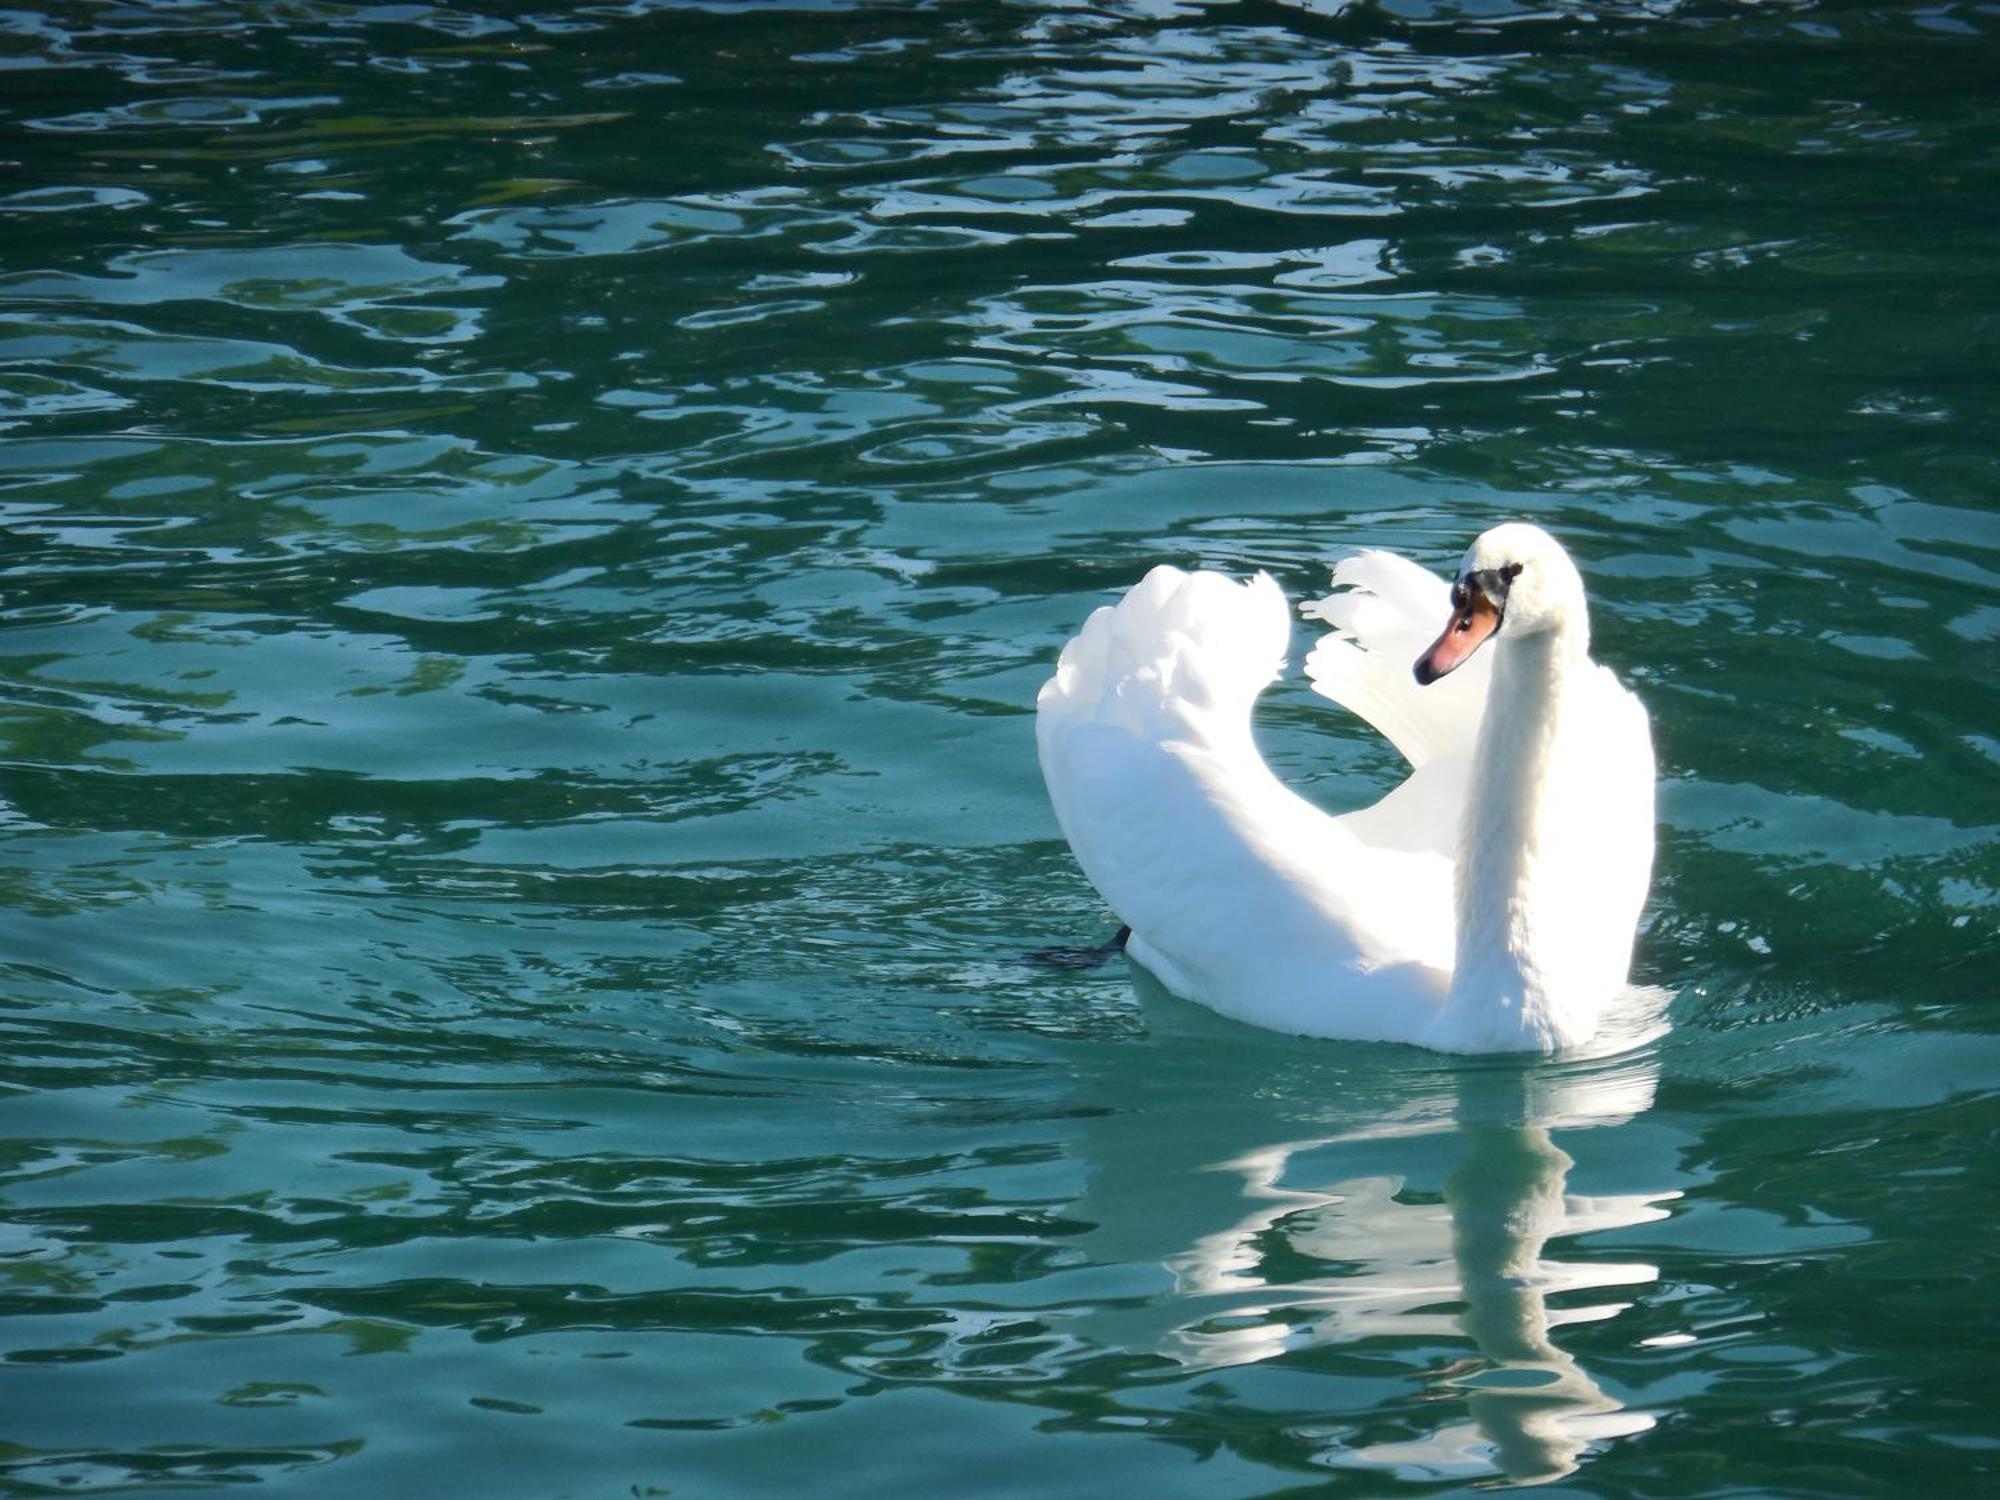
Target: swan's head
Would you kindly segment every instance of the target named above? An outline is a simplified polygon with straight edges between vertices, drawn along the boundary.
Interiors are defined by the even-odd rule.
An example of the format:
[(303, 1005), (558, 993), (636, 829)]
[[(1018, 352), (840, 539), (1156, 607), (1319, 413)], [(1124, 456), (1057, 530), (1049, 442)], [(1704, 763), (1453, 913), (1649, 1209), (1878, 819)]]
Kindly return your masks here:
[(1549, 533), (1529, 523), (1511, 522), (1492, 528), (1477, 538), (1465, 554), (1452, 588), (1452, 613), (1441, 636), (1415, 662), (1414, 673), (1420, 685), (1428, 685), (1461, 665), (1490, 637), (1516, 639), (1558, 630), (1587, 633), (1587, 610), (1581, 576), (1568, 554)]

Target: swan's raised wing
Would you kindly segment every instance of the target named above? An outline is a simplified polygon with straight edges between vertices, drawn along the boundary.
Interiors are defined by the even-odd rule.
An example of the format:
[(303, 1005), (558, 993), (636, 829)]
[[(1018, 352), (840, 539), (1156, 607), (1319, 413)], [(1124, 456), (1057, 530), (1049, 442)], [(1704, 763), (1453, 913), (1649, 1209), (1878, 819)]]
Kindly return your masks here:
[(1450, 675), (1425, 687), (1416, 684), (1413, 664), (1437, 636), (1451, 613), (1449, 584), (1417, 564), (1388, 552), (1366, 549), (1341, 560), (1332, 571), (1336, 593), (1301, 606), (1301, 613), (1334, 627), (1314, 647), (1304, 666), (1314, 691), (1359, 715), (1391, 741), (1414, 768), (1471, 749), (1483, 711), (1492, 664), (1491, 653), (1476, 654)]
[(1353, 1037), (1408, 1037), (1431, 1011), (1451, 959), (1449, 862), (1365, 845), (1350, 830), (1279, 783), (1260, 757), (1251, 732), (1251, 706), (1283, 662), (1291, 626), (1282, 592), (1263, 575), (1247, 583), (1158, 567), (1116, 605), (1094, 611), (1038, 697), (1037, 740), (1052, 804), (1079, 863), (1110, 907), (1134, 930), (1131, 952), (1173, 989), (1227, 1014), (1281, 1030)]
[(1302, 613), (1334, 626), (1311, 651), (1304, 666), (1314, 691), (1359, 715), (1394, 744), (1412, 767), (1412, 774), (1379, 802), (1342, 819), (1364, 842), (1388, 849), (1453, 853), (1470, 784), (1475, 743), (1492, 670), (1491, 652), (1477, 653), (1447, 677), (1419, 687), (1412, 666), (1441, 630), (1451, 611), (1449, 585), (1420, 566), (1388, 552), (1367, 549), (1343, 559), (1332, 572), (1336, 593), (1302, 606)]

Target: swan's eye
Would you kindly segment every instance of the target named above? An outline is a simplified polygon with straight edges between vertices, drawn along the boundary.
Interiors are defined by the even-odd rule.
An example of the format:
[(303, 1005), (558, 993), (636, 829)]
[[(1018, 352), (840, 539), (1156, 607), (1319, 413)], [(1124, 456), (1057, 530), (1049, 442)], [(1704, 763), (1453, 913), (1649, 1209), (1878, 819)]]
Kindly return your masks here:
[(1519, 562), (1514, 562), (1506, 565), (1500, 570), (1504, 580), (1510, 582), (1521, 574), (1524, 565)]

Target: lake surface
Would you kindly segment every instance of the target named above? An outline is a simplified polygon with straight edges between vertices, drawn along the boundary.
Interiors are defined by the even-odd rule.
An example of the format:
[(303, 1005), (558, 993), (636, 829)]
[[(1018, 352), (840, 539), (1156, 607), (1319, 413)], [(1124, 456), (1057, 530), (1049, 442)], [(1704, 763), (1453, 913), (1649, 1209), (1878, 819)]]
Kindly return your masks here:
[[(1431, 1495), (1527, 1480), (1597, 1497), (1972, 1495), (2000, 1469), (1999, 1014), (2000, 5), (1387, 0), (1377, 3), (257, 5), (39, 5), (0, 13), (0, 872), (0, 1491), (766, 1497)], [(1298, 600), (1362, 543), (1449, 568), (1473, 533), (1514, 515), (1559, 531), (1593, 588), (1596, 649), (1650, 704), (1662, 764), (1660, 861), (1636, 976), (1675, 995), (1663, 1034), (1590, 1057), (1472, 1061), (1261, 1034), (1173, 1000), (1125, 965), (1052, 973), (1020, 955), (1112, 930), (1048, 813), (1033, 755), (1033, 695), (1082, 617), (1159, 561), (1270, 573)], [(1266, 753), (1328, 808), (1365, 803), (1397, 775), (1392, 751), (1287, 674), (1259, 709)]]

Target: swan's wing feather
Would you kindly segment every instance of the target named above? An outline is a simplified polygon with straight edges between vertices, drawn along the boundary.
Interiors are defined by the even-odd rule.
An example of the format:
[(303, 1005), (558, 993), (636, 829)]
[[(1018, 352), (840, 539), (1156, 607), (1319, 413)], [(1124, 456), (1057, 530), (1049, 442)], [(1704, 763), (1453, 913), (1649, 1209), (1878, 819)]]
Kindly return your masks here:
[(1132, 928), (1148, 954), (1169, 960), (1159, 971), (1172, 988), (1211, 1004), (1224, 1004), (1246, 977), (1286, 990), (1303, 978), (1287, 955), (1338, 947), (1340, 960), (1352, 961), (1352, 946), (1338, 943), (1339, 930), (1306, 901), (1289, 847), (1272, 837), (1274, 825), (1228, 762), (1197, 746), (1145, 737), (1114, 723), (1084, 722), (1043, 734), (1043, 757), (1060, 820), (1081, 867), (1118, 917)]
[(1491, 653), (1477, 653), (1450, 675), (1427, 687), (1417, 685), (1413, 665), (1443, 627), (1450, 613), (1450, 590), (1444, 580), (1402, 557), (1378, 550), (1362, 550), (1340, 561), (1333, 571), (1334, 594), (1302, 606), (1302, 613), (1332, 625), (1307, 658), (1304, 669), (1315, 691), (1359, 715), (1392, 742), (1414, 769), (1461, 754), (1469, 761), (1491, 674)]
[(1137, 927), (1133, 902), (1212, 882), (1199, 873), (1214, 851), (1202, 847), (1201, 837), (1214, 834), (1190, 800), (1205, 803), (1197, 783), (1225, 782), (1230, 767), (1270, 780), (1249, 736), (1250, 706), (1282, 666), (1291, 626), (1282, 593), (1266, 574), (1241, 585), (1218, 575), (1157, 566), (1115, 605), (1097, 609), (1063, 650), (1056, 671), (1037, 697), (1037, 739), (1044, 775), (1059, 822), (1085, 870), (1120, 916)]
[[(1225, 1012), (1281, 1029), (1348, 1035), (1412, 1035), (1429, 1011), (1449, 959), (1449, 866), (1439, 859), (1368, 849), (1340, 824), (1279, 783), (1256, 751), (1250, 721), (1254, 700), (1282, 664), (1291, 623), (1276, 583), (1261, 575), (1247, 584), (1161, 567), (1114, 606), (1095, 611), (1038, 698), (1037, 737), (1043, 771), (1059, 823), (1087, 877), (1136, 935), (1133, 950), (1176, 990)], [(1334, 998), (1356, 971), (1401, 968), (1408, 977), (1370, 985), (1371, 998), (1350, 1009)]]
[(1055, 673), (1037, 696), (1037, 739), (1044, 775), (1059, 822), (1093, 882), (1128, 923), (1130, 891), (1165, 885), (1170, 850), (1151, 847), (1177, 837), (1170, 809), (1156, 805), (1178, 791), (1180, 760), (1162, 747), (1209, 757), (1224, 749), (1239, 755), (1247, 738), (1249, 706), (1282, 665), (1289, 625), (1282, 594), (1265, 574), (1242, 586), (1220, 576), (1156, 566), (1115, 605), (1096, 609), (1062, 652)]

